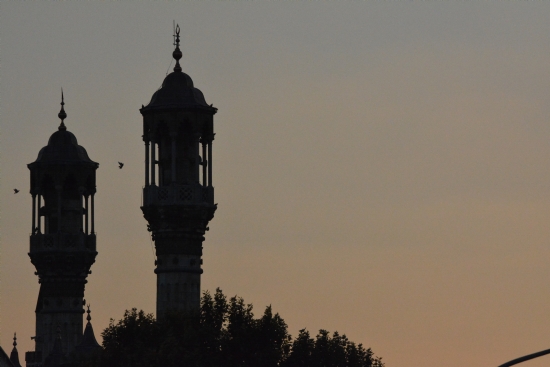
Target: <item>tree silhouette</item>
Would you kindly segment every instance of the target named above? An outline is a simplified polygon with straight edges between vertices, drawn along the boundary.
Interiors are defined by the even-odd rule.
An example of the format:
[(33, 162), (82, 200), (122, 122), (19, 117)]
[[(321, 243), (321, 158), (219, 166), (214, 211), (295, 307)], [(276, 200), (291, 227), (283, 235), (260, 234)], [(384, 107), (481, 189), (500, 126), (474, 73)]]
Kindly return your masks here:
[(103, 331), (103, 350), (92, 359), (75, 361), (75, 366), (130, 367), (306, 367), (384, 367), (381, 359), (374, 356), (372, 351), (350, 341), (345, 336), (335, 332), (331, 335), (327, 330), (320, 330), (314, 339), (306, 329), (300, 330), (298, 336), (293, 340), (283, 319), (268, 305), (259, 319), (254, 317), (252, 304), (246, 304), (242, 298), (236, 296), (229, 299), (218, 288), (213, 295), (206, 291), (202, 296), (200, 311), (195, 314), (176, 312), (167, 314), (161, 323), (151, 315), (137, 310), (126, 311), (122, 319), (117, 322), (111, 319), (109, 326)]

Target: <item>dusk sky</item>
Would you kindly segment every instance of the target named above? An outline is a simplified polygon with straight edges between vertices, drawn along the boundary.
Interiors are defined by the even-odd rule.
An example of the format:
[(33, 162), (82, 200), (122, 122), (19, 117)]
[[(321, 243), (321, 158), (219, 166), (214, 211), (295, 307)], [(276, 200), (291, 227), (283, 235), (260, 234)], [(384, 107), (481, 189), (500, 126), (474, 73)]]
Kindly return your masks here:
[[(0, 344), (9, 354), (13, 333), (17, 331), (20, 357), (33, 348), (35, 309), (39, 285), (28, 256), (32, 214), (28, 165), (59, 126), (60, 88), (64, 88), (67, 127), (98, 165), (95, 209), (98, 254), (85, 290), (97, 339), (111, 318), (118, 319), (131, 307), (154, 313), (156, 297), (153, 244), (140, 209), (144, 172), (141, 105), (146, 105), (172, 66), (172, 21), (181, 25), (182, 68), (219, 112), (214, 117), (213, 180), (218, 207), (204, 243), (202, 291), (220, 288), (229, 296), (237, 294), (253, 305), (258, 316), (269, 303), (285, 320), (293, 337), (300, 329), (337, 331), (374, 350), (389, 367), (493, 367), (517, 357), (550, 348), (550, 2), (535, 1), (390, 1), (254, 1), (118, 1), (0, 2), (0, 247)], [(527, 367), (549, 366), (549, 356), (522, 364)]]

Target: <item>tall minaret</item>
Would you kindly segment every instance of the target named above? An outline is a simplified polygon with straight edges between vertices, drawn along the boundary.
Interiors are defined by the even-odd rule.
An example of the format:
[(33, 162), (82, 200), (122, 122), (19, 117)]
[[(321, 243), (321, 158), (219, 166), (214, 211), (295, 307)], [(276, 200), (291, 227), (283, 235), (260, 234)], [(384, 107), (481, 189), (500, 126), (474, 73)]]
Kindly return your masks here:
[(94, 227), (94, 195), (96, 191), (96, 170), (99, 164), (90, 160), (85, 149), (77, 144), (76, 137), (66, 129), (64, 122), (66, 116), (62, 94), (61, 110), (58, 115), (61, 120), (58, 130), (49, 138), (48, 145), (41, 149), (35, 162), (28, 164), (30, 170), (32, 203), (32, 233), (30, 237), (30, 258), (37, 271), (40, 287), (36, 309), (36, 320), (35, 351), (26, 353), (27, 366), (40, 366), (52, 349), (59, 328), (63, 353), (69, 353), (81, 342), (83, 333), (84, 291), (87, 276), (96, 256), (96, 237)]
[(214, 189), (212, 185), (212, 167), (213, 117), (217, 109), (207, 104), (201, 91), (194, 87), (193, 82), (188, 75), (182, 72), (179, 62), (182, 56), (179, 46), (179, 25), (175, 29), (173, 57), (176, 61), (174, 71), (165, 78), (161, 88), (154, 93), (149, 104), (140, 109), (143, 119), (143, 139), (145, 143), (145, 186), (143, 190), (143, 203), (142, 210), (155, 244), (156, 251), (157, 297), (157, 318), (162, 318), (166, 311), (173, 310), (191, 311), (200, 309), (200, 280), (202, 272), (202, 245), (209, 221), (213, 218), (216, 207), (214, 203)]

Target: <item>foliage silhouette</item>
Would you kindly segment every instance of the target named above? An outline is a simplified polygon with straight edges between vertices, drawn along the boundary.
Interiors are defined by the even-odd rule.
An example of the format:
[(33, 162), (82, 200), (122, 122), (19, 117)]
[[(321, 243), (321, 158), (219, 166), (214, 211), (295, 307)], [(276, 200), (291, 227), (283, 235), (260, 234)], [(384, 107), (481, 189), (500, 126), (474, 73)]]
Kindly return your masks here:
[(384, 367), (381, 358), (375, 357), (372, 351), (350, 341), (345, 336), (335, 332), (331, 336), (327, 330), (320, 330), (314, 339), (306, 329), (300, 330), (294, 341), (288, 332), (286, 323), (277, 313), (273, 314), (271, 306), (266, 307), (262, 316), (258, 318), (254, 317), (252, 304), (246, 304), (242, 298), (236, 296), (228, 299), (219, 288), (213, 295), (206, 291), (202, 297), (200, 310), (197, 314), (175, 313), (168, 313), (162, 321), (156, 321), (153, 315), (134, 309), (125, 312), (124, 317), (116, 323), (112, 318), (109, 325), (103, 332), (103, 350), (92, 359), (82, 360), (74, 364), (79, 367), (101, 366), (106, 367), (287, 367)]

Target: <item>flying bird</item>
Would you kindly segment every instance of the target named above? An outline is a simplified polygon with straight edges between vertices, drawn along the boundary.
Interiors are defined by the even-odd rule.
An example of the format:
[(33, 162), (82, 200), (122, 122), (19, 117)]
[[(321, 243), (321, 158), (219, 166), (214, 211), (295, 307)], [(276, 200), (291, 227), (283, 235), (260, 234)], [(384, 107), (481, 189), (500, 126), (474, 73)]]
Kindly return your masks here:
[(118, 162), (119, 166), (119, 169), (122, 169), (124, 165), (124, 163), (120, 162)]
[(14, 194), (16, 194), (21, 190), (19, 190), (15, 188), (14, 190)]

